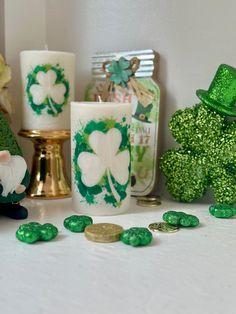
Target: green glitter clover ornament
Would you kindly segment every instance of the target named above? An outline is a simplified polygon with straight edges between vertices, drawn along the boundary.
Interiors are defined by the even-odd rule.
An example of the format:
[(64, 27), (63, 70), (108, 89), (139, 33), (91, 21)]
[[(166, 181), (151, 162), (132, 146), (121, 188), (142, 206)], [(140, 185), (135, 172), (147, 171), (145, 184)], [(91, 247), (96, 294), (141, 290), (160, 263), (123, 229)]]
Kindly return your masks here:
[(209, 209), (210, 214), (217, 218), (230, 218), (236, 215), (236, 208), (233, 207), (229, 205), (225, 204), (215, 204), (210, 206)]
[(64, 227), (72, 232), (84, 232), (85, 228), (89, 225), (93, 223), (93, 221), (91, 217), (87, 216), (71, 215), (73, 216), (67, 217), (64, 221)]
[(161, 168), (166, 177), (166, 185), (168, 190), (175, 200), (185, 202), (189, 202), (202, 197), (205, 193), (208, 187), (212, 188), (215, 199), (217, 203), (233, 204), (236, 202), (236, 121), (230, 121), (221, 114), (211, 109), (205, 103), (201, 103), (191, 108), (176, 111), (171, 118), (169, 125), (171, 131), (174, 138), (181, 146), (180, 148), (167, 151), (161, 158)]
[(123, 243), (129, 245), (136, 247), (139, 246), (145, 246), (149, 244), (152, 240), (153, 237), (151, 232), (146, 228), (140, 227), (134, 227), (123, 231), (120, 238)]
[(161, 167), (167, 179), (166, 184), (170, 193), (177, 201), (190, 202), (203, 196), (209, 185), (212, 189), (217, 203), (234, 204), (236, 201), (236, 121), (229, 121), (224, 115), (236, 116), (236, 111), (235, 107), (236, 99), (236, 69), (227, 65), (221, 64), (214, 78), (208, 91), (198, 90), (197, 95), (204, 102), (187, 109), (179, 110), (172, 116), (169, 126), (173, 136), (182, 148), (169, 150), (161, 159)]
[(184, 213), (185, 212), (170, 211), (163, 213), (163, 220), (169, 224), (171, 225), (183, 227), (195, 227), (199, 225), (199, 220), (196, 216)]

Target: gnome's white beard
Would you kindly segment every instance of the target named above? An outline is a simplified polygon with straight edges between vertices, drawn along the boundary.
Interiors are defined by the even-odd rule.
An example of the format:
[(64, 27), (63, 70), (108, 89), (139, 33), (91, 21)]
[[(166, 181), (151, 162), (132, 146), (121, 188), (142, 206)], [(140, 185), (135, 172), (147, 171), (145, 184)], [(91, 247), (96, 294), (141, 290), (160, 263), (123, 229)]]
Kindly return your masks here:
[(25, 160), (20, 156), (11, 156), (11, 158), (9, 162), (0, 162), (0, 183), (3, 187), (2, 196), (7, 197), (9, 193), (13, 193), (18, 187), (21, 183), (25, 175), (25, 174), (27, 167)]

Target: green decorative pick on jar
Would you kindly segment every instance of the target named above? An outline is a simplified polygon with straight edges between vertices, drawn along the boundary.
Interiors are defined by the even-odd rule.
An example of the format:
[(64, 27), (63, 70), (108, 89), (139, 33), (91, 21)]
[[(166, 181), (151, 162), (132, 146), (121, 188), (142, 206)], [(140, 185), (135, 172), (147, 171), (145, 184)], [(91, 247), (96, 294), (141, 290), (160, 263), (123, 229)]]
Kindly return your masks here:
[(152, 240), (153, 237), (151, 232), (146, 228), (140, 227), (134, 227), (124, 231), (121, 235), (121, 241), (125, 244), (130, 245), (135, 247), (140, 246), (145, 246), (149, 244)]
[(209, 209), (210, 214), (217, 218), (230, 218), (236, 215), (236, 208), (233, 207), (229, 205), (225, 204), (215, 204), (210, 206)]
[(169, 211), (163, 214), (163, 220), (168, 223), (175, 226), (188, 227), (195, 227), (199, 225), (199, 220), (196, 216), (184, 213), (185, 212)]
[(87, 226), (92, 224), (93, 222), (92, 218), (88, 216), (82, 215), (81, 216), (77, 215), (73, 215), (69, 217), (67, 217), (64, 221), (64, 227), (72, 232), (84, 232), (84, 231)]

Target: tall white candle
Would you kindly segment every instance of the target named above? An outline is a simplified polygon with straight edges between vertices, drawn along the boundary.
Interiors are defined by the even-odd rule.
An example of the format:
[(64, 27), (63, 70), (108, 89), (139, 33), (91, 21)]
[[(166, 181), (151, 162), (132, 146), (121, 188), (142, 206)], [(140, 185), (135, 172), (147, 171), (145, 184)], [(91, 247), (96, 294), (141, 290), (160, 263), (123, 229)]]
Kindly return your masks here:
[(70, 129), (70, 101), (74, 100), (74, 81), (75, 59), (75, 55), (71, 53), (44, 50), (42, 51), (21, 51), (20, 58), (21, 67), (23, 103), (22, 110), (23, 119), (22, 124), (22, 128), (28, 130), (61, 130)]
[(71, 137), (72, 159), (72, 191), (73, 209), (82, 213), (94, 215), (112, 215), (124, 212), (128, 209), (130, 198), (130, 143), (129, 132), (131, 120), (131, 104), (127, 103), (109, 103), (87, 102), (72, 102), (71, 107)]

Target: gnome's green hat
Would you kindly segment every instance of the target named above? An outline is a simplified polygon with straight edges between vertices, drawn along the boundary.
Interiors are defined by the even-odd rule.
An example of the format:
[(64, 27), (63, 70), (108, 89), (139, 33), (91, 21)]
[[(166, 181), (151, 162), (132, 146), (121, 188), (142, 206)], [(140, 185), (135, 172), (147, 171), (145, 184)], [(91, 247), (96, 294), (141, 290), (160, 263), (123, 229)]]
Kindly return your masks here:
[(218, 69), (208, 91), (202, 90), (197, 90), (196, 93), (200, 100), (208, 106), (218, 112), (226, 115), (236, 117), (236, 69), (230, 66), (225, 64), (221, 64)]

